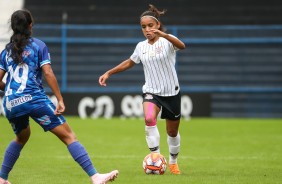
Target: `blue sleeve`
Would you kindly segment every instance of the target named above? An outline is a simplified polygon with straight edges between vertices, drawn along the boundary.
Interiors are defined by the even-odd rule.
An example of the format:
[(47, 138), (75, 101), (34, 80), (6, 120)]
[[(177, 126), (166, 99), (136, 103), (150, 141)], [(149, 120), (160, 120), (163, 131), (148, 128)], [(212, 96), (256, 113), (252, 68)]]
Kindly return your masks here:
[(41, 67), (46, 64), (51, 64), (50, 56), (48, 48), (44, 43), (44, 46), (40, 48), (39, 53), (40, 51), (39, 55), (40, 55), (39, 61), (40, 67)]
[(34, 44), (38, 46), (35, 47), (37, 48), (38, 56), (38, 62), (40, 67), (41, 67), (46, 64), (51, 64), (51, 62), (48, 48), (46, 44), (42, 41), (36, 38), (33, 38)]
[(7, 66), (5, 60), (6, 54), (6, 50), (4, 50), (1, 52), (0, 59), (0, 69), (5, 70), (3, 71), (7, 71)]

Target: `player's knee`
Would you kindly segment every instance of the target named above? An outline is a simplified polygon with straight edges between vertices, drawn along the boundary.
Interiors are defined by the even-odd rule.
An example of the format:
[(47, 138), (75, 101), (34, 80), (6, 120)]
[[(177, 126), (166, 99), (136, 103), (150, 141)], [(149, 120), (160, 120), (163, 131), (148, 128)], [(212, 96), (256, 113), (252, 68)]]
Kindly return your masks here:
[(147, 126), (155, 126), (157, 121), (156, 122), (156, 118), (152, 116), (146, 115), (145, 118), (145, 122)]
[(77, 139), (76, 135), (72, 132), (68, 134), (67, 134), (62, 141), (67, 145), (71, 144), (72, 143), (77, 141)]
[(18, 133), (16, 136), (16, 140), (15, 141), (20, 144), (24, 146), (26, 144), (30, 137), (30, 133), (31, 134), (29, 126)]
[(66, 145), (68, 145), (72, 143), (77, 141), (77, 138), (75, 134), (73, 133), (75, 132), (69, 131), (67, 132), (61, 132), (60, 134), (56, 134), (61, 141)]
[(170, 137), (176, 137), (178, 134), (178, 130), (168, 130), (167, 133)]
[(15, 141), (19, 144), (21, 144), (23, 146), (28, 142), (29, 138), (30, 137), (20, 137), (22, 138), (17, 137)]

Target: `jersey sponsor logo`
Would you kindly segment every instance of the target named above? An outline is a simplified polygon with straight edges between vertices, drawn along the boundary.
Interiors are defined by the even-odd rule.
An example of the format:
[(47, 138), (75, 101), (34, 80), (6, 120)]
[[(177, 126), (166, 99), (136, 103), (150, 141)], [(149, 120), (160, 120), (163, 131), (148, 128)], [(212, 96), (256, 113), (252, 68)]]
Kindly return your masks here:
[(27, 95), (25, 95), (21, 97), (14, 99), (10, 101), (9, 102), (8, 97), (6, 103), (6, 107), (10, 112), (11, 110), (11, 108), (18, 106), (32, 100), (32, 96), (29, 94)]

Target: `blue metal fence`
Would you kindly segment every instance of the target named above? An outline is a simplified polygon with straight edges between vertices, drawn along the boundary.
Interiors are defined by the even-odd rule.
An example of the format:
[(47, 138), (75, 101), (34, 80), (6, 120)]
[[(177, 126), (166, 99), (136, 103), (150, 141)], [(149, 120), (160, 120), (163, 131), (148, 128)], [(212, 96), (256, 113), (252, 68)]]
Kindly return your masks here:
[[(140, 85), (124, 84), (106, 88), (102, 88), (98, 86), (88, 84), (77, 86), (68, 81), (73, 72), (68, 71), (72, 64), (70, 62), (71, 58), (70, 53), (74, 53), (82, 47), (80, 46), (91, 45), (97, 46), (101, 45), (112, 45), (116, 47), (120, 47), (126, 45), (132, 48), (140, 41), (144, 39), (139, 25), (68, 25), (66, 24), (58, 25), (43, 24), (34, 26), (34, 35), (44, 41), (49, 45), (55, 44), (58, 50), (56, 58), (60, 58), (61, 66), (56, 71), (56, 75), (59, 76), (59, 81), (62, 92), (125, 92), (140, 92)], [(215, 46), (223, 48), (228, 47), (232, 49), (235, 46), (240, 46), (247, 50), (249, 46), (266, 48), (270, 45), (276, 49), (276, 45), (278, 49), (274, 54), (267, 57), (276, 62), (271, 65), (277, 65), (278, 68), (282, 68), (281, 54), (282, 42), (282, 25), (242, 26), (229, 25), (231, 26), (167, 26), (167, 31), (180, 38), (188, 45), (188, 49), (195, 47), (199, 48), (204, 47), (202, 55), (204, 55), (206, 50)], [(207, 83), (203, 80), (201, 85), (196, 84), (198, 80), (192, 81), (187, 80), (182, 87), (182, 91), (187, 92), (245, 92), (252, 93), (256, 92), (277, 93), (282, 93), (282, 84), (278, 82), (268, 85), (261, 85), (254, 82), (250, 85), (242, 85), (238, 84), (240, 81), (235, 84), (223, 83), (214, 81), (213, 85)], [(178, 60), (184, 60), (193, 63), (189, 57), (192, 51), (182, 54), (178, 54)], [(281, 77), (282, 69), (274, 74), (273, 78)], [(185, 71), (180, 74), (180, 78), (187, 79)], [(99, 73), (90, 77), (98, 80)], [(109, 67), (116, 65), (118, 61), (111, 63)], [(265, 61), (265, 65), (269, 65), (270, 61)], [(130, 52), (126, 51), (123, 55), (128, 55)], [(104, 54), (106, 58), (109, 54), (105, 52)], [(216, 60), (217, 58), (213, 59), (210, 55), (210, 60)], [(71, 52), (70, 47), (74, 47)], [(277, 61), (279, 57), (281, 62)], [(206, 74), (203, 70), (203, 76)], [(260, 50), (255, 51), (260, 53)], [(225, 57), (226, 61), (229, 58)], [(86, 64), (85, 68), (89, 67)]]

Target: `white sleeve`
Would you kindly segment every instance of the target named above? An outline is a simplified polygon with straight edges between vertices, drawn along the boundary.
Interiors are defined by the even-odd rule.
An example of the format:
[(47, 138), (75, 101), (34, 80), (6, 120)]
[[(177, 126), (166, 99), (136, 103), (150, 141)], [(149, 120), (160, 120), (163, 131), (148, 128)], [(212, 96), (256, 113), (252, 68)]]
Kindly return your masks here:
[(139, 61), (141, 61), (139, 56), (140, 48), (139, 50), (140, 47), (138, 43), (133, 53), (130, 57), (130, 58), (133, 62), (137, 64), (141, 62)]
[[(180, 49), (176, 47), (170, 42), (169, 42), (174, 51), (176, 51), (180, 50)], [(169, 36), (179, 39), (177, 37), (171, 34), (169, 34)]]

